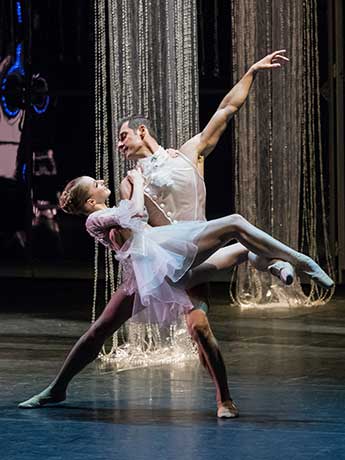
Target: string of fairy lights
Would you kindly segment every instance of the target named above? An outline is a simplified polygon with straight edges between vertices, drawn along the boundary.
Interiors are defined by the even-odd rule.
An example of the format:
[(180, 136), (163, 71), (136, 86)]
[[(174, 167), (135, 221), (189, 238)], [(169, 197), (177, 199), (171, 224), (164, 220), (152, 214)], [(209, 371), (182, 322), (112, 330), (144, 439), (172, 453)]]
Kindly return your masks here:
[[(136, 3), (126, 0), (122, 2), (99, 0), (94, 2), (95, 26), (95, 86), (96, 176), (104, 178), (115, 192), (115, 203), (119, 201), (119, 185), (126, 173), (134, 164), (119, 157), (117, 150), (118, 121), (126, 116), (138, 113), (149, 116), (164, 146), (177, 147), (198, 132), (198, 104), (196, 104), (198, 91), (196, 15), (196, 0), (191, 0), (186, 6), (182, 0), (173, 3), (168, 0), (158, 3), (151, 0), (140, 0)], [(155, 324), (142, 325), (130, 321), (114, 335), (108, 351), (104, 346), (100, 357), (106, 362), (114, 362), (119, 369), (195, 359), (195, 350), (187, 332), (185, 324), (172, 325), (168, 331), (163, 331)], [(111, 254), (100, 249), (96, 243), (94, 263), (94, 292), (92, 310), (92, 321), (96, 321), (98, 304), (106, 303), (121, 280), (121, 273), (117, 273)], [(104, 295), (99, 292), (99, 286), (104, 271)]]
[[(236, 82), (254, 61), (274, 50), (286, 49), (290, 58), (290, 64), (277, 72), (269, 72), (258, 76), (248, 102), (235, 118), (235, 160), (236, 210), (257, 225), (279, 239), (319, 260), (319, 253), (323, 254), (321, 263), (332, 277), (333, 269), (327, 229), (327, 204), (325, 198), (322, 143), (321, 136), (319, 78), (317, 1), (281, 0), (275, 3), (274, 10), (271, 1), (233, 0), (232, 5), (232, 41), (233, 77)], [(324, 291), (312, 282), (309, 293), (304, 293), (298, 281), (287, 290), (279, 286), (270, 275), (257, 272), (247, 267), (240, 267), (232, 281), (233, 301), (244, 307), (276, 305), (316, 305), (324, 303), (332, 297), (333, 291)]]
[[(238, 80), (250, 64), (273, 49), (286, 48), (292, 58), (288, 68), (278, 73), (262, 75), (257, 80), (248, 102), (235, 118), (235, 168), (236, 200), (237, 210), (251, 221), (294, 247), (299, 247), (316, 259), (321, 243), (324, 248), (328, 272), (333, 274), (328, 241), (320, 126), (318, 55), (316, 1), (281, 0), (273, 15), (271, 1), (233, 0), (232, 5), (232, 44), (234, 81)], [(139, 113), (149, 116), (164, 146), (177, 147), (198, 132), (198, 102), (197, 19), (196, 0), (185, 2), (142, 0), (134, 3), (129, 0), (115, 1), (98, 0), (94, 2), (95, 24), (95, 97), (96, 177), (105, 179), (115, 192), (115, 203), (119, 202), (119, 184), (133, 164), (119, 157), (117, 150), (118, 121), (125, 116)], [(196, 355), (184, 325), (174, 325), (164, 334), (155, 324), (141, 325), (129, 322), (113, 338), (108, 351), (104, 346), (101, 356), (104, 362), (116, 362), (116, 367), (120, 369), (185, 360)], [(287, 290), (274, 284), (271, 277), (257, 272), (247, 267), (238, 269), (234, 300), (241, 305), (303, 305), (324, 303), (333, 293), (326, 293), (313, 285), (306, 296), (298, 282)], [(120, 282), (121, 277), (110, 253), (99, 248), (96, 243), (94, 263), (94, 292), (92, 310), (92, 322), (97, 319), (97, 305), (103, 307)], [(99, 289), (104, 275), (104, 290)]]

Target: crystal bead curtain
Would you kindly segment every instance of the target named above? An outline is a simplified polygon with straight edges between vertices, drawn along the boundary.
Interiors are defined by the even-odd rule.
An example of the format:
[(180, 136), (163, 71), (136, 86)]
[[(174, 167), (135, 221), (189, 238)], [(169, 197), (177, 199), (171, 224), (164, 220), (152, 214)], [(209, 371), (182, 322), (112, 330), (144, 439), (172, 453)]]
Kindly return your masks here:
[[(96, 176), (105, 178), (116, 192), (116, 203), (119, 198), (118, 191), (120, 182), (131, 164), (118, 157), (116, 145), (119, 120), (126, 116), (139, 113), (149, 116), (163, 146), (176, 148), (198, 132), (198, 76), (197, 53), (197, 23), (196, 0), (166, 0), (158, 2), (151, 0), (94, 0), (95, 22), (95, 83), (96, 127)], [(121, 347), (116, 333), (111, 350), (102, 354), (104, 360), (115, 360), (118, 369), (194, 359), (194, 348), (183, 324), (171, 326), (170, 330), (163, 330), (153, 325), (142, 326), (129, 322), (128, 326), (120, 331)], [(105, 300), (107, 300), (115, 288), (113, 256), (106, 252), (105, 261)], [(98, 268), (101, 256), (97, 244), (95, 250), (95, 282), (92, 321), (96, 319), (96, 312)]]
[[(325, 200), (320, 122), (318, 52), (317, 1), (283, 0), (232, 0), (233, 77), (236, 82), (254, 61), (275, 50), (286, 49), (291, 62), (282, 69), (258, 75), (252, 92), (246, 104), (235, 118), (235, 152), (236, 210), (250, 221), (291, 246), (300, 249), (318, 260), (320, 254), (323, 266), (332, 274), (332, 267), (328, 242), (326, 206)], [(298, 282), (288, 289), (278, 285), (270, 275), (256, 272), (247, 267), (242, 267), (238, 270), (235, 298), (240, 305), (298, 305), (324, 302), (333, 293), (324, 293), (312, 285), (308, 296), (303, 293)]]

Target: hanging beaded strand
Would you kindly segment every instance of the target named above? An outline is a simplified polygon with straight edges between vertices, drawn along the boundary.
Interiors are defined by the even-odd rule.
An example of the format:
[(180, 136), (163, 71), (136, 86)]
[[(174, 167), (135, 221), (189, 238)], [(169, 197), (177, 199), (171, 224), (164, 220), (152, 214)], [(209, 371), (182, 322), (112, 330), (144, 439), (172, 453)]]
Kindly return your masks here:
[[(127, 0), (119, 3), (114, 0), (106, 3), (95, 5), (99, 20), (108, 25), (107, 35), (102, 35), (102, 27), (97, 28), (99, 45), (97, 63), (101, 65), (98, 69), (99, 74), (96, 85), (100, 103), (96, 108), (98, 115), (105, 109), (110, 100), (111, 122), (111, 131), (105, 140), (100, 137), (99, 142), (109, 152), (109, 140), (111, 140), (112, 161), (114, 169), (113, 173), (116, 202), (119, 200), (118, 187), (128, 168), (132, 167), (132, 163), (119, 158), (116, 151), (117, 137), (117, 120), (138, 110), (146, 115), (151, 109), (154, 114), (159, 114), (156, 118), (161, 132), (166, 131), (170, 140), (176, 141), (176, 107), (183, 107), (181, 120), (188, 120), (187, 127), (181, 126), (179, 133), (182, 139), (190, 127), (197, 125), (197, 116), (193, 107), (193, 100), (183, 106), (176, 101), (184, 102), (183, 84), (176, 95), (176, 73), (178, 68), (188, 90), (192, 86), (186, 77), (184, 62), (188, 53), (184, 52), (182, 36), (176, 37), (175, 25), (171, 20), (176, 13), (172, 2), (162, 3), (153, 11), (151, 0), (140, 0), (140, 4)], [(158, 325), (149, 325), (145, 327), (130, 323), (127, 328), (121, 328), (119, 334), (125, 344), (118, 346), (116, 334), (113, 338), (113, 346), (111, 352), (107, 353), (103, 350), (103, 361), (110, 361), (115, 358), (117, 367), (122, 369), (142, 365), (148, 365), (160, 362), (170, 362), (194, 358), (190, 351), (195, 351), (187, 334), (183, 348), (174, 354), (173, 350), (161, 352), (163, 345)], [(107, 253), (105, 271), (110, 280), (106, 282), (105, 296), (109, 296), (113, 289), (111, 277), (114, 272), (111, 265), (113, 260)], [(191, 18), (182, 17), (184, 13), (182, 7), (176, 17), (182, 27), (182, 35), (190, 26)], [(107, 88), (107, 69), (100, 53), (109, 54), (109, 82)], [(161, 52), (160, 45), (163, 41), (176, 64)], [(132, 33), (134, 29), (134, 24), (140, 32), (140, 43), (133, 42)], [(96, 125), (98, 138), (104, 127), (99, 116)], [(152, 70), (156, 67), (156, 56), (160, 56), (162, 63), (155, 75)], [(108, 167), (109, 160), (103, 162), (99, 169), (99, 174), (103, 174), (102, 170)], [(153, 16), (158, 24), (162, 23), (162, 27), (151, 27)], [(156, 12), (163, 14), (168, 30), (163, 26), (164, 22)], [(178, 45), (183, 52), (178, 57), (175, 52)], [(171, 339), (175, 339), (177, 331), (174, 327)], [(193, 84), (193, 94), (197, 95), (197, 86)], [(179, 328), (179, 338), (184, 335), (183, 329)], [(193, 110), (187, 118), (185, 110)], [(105, 11), (106, 18), (101, 18), (101, 11)], [(159, 83), (151, 84), (155, 76)], [(197, 56), (195, 49), (189, 55)], [(158, 31), (160, 35), (159, 41), (155, 35)], [(195, 81), (196, 71), (191, 78)], [(147, 92), (152, 88), (152, 96)], [(118, 273), (118, 283), (122, 274)], [(191, 123), (192, 115), (196, 121)], [(190, 67), (186, 73), (191, 74)], [(195, 22), (192, 29), (196, 30)], [(140, 78), (135, 77), (139, 72)], [(175, 142), (168, 143), (175, 146)]]
[[(270, 230), (288, 242), (292, 238), (296, 247), (299, 234), (302, 249), (316, 259), (320, 246), (317, 235), (322, 235), (326, 256), (328, 272), (332, 274), (328, 237), (322, 163), (320, 116), (317, 19), (317, 1), (277, 0), (273, 3), (269, 1), (245, 0), (240, 2), (235, 0), (232, 4), (232, 40), (234, 78), (236, 82), (252, 62), (251, 51), (260, 46), (252, 32), (256, 26), (258, 40), (264, 31), (266, 35), (267, 53), (283, 43), (292, 57), (291, 69), (269, 78), (268, 98), (256, 94), (256, 88), (264, 88), (264, 76), (259, 78), (250, 96), (250, 103), (241, 109), (235, 120), (235, 168), (236, 202), (238, 212), (245, 212), (252, 222), (268, 219)], [(255, 306), (261, 300), (270, 299), (265, 294), (270, 293), (271, 299), (267, 303), (278, 301), (286, 305), (319, 304), (328, 300), (333, 292), (324, 293), (312, 283), (309, 295), (305, 297), (298, 282), (288, 291), (275, 285), (268, 284), (264, 274), (249, 274), (241, 268), (238, 272), (236, 299), (240, 304)], [(268, 144), (268, 162), (258, 154), (258, 162), (256, 166), (252, 141), (258, 136), (254, 145)], [(290, 226), (292, 206), (296, 216), (298, 212), (301, 219), (300, 233), (298, 227), (282, 229), (277, 226), (282, 219)], [(270, 204), (267, 216), (264, 212), (266, 203), (259, 201), (256, 209), (253, 203), (265, 190), (268, 186)], [(257, 120), (265, 110), (268, 115), (267, 130), (259, 132)], [(286, 204), (276, 200), (284, 200), (290, 189), (293, 203), (287, 210)], [(282, 187), (287, 190), (285, 197), (277, 187), (278, 181), (287, 177)], [(265, 179), (263, 169), (254, 169), (261, 164), (268, 166), (268, 173)], [(279, 105), (289, 97), (290, 105), (283, 108)], [(301, 171), (302, 188), (299, 194), (299, 171)], [(257, 184), (252, 180), (257, 174)], [(271, 36), (280, 43), (273, 43)], [(322, 211), (322, 219), (317, 218)], [(277, 159), (283, 163), (277, 165)]]

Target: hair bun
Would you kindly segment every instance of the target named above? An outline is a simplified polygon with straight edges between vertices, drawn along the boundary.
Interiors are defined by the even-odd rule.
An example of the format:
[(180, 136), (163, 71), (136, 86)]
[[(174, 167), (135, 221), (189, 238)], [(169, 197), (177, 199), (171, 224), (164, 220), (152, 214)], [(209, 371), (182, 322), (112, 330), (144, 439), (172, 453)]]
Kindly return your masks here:
[(69, 191), (64, 190), (60, 196), (59, 201), (59, 206), (64, 212), (69, 213), (73, 213), (75, 212), (72, 200), (71, 192)]

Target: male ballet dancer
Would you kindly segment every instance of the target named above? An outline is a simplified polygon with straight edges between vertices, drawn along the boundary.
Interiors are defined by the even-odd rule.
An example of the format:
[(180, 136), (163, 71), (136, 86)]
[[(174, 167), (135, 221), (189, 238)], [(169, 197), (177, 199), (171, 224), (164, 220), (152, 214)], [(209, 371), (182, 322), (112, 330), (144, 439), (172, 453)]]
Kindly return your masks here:
[[(148, 120), (141, 116), (135, 116), (122, 120), (119, 130), (119, 138), (118, 147), (120, 152), (126, 159), (135, 160), (141, 168), (146, 179), (145, 196), (145, 203), (149, 216), (149, 223), (154, 226), (170, 224), (182, 220), (205, 220), (205, 188), (203, 179), (198, 172), (197, 165), (200, 156), (206, 157), (212, 152), (230, 120), (245, 101), (258, 71), (278, 68), (289, 59), (284, 56), (285, 49), (270, 54), (253, 65), (224, 98), (204, 130), (189, 140), (176, 151), (170, 149), (166, 151), (160, 146)], [(195, 309), (187, 315), (187, 324), (190, 332), (198, 347), (201, 361), (209, 371), (217, 389), (217, 417), (234, 417), (238, 415), (238, 411), (231, 399), (228, 387), (224, 362), (206, 316), (207, 308), (205, 301), (200, 301), (200, 292), (196, 292), (198, 299), (194, 299)], [(210, 272), (223, 269), (243, 262), (249, 258), (253, 265), (263, 270), (268, 268), (286, 284), (291, 284), (295, 272), (289, 263), (277, 260), (268, 260), (251, 253), (242, 244), (238, 243), (222, 249), (223, 257), (216, 256), (213, 260), (213, 266), (210, 266)], [(127, 178), (121, 184), (122, 198), (128, 198), (131, 193), (131, 183)], [(206, 280), (210, 273), (198, 273), (200, 281)], [(190, 292), (192, 300), (195, 292)]]

